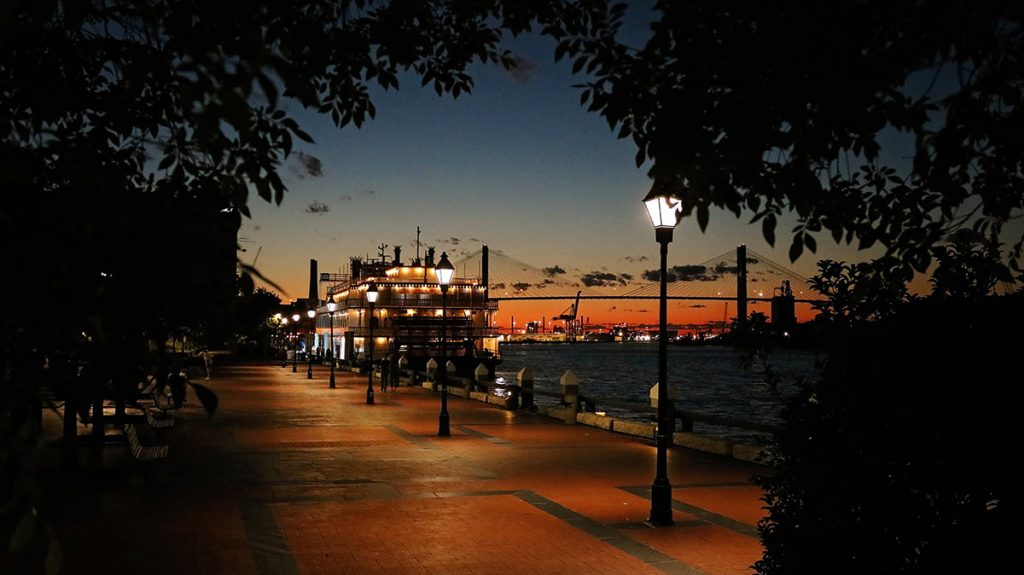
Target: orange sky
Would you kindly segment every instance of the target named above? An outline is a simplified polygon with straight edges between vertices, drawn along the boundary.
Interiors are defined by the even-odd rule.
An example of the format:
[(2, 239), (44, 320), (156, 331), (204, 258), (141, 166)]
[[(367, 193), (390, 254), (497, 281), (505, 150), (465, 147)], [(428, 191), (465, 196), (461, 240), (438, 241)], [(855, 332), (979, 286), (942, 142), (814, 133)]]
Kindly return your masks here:
[[(581, 300), (579, 313), (591, 324), (627, 323), (631, 325), (644, 324), (656, 326), (658, 322), (658, 300)], [(495, 324), (505, 329), (509, 328), (514, 317), (515, 325), (520, 328), (530, 321), (546, 321), (548, 331), (555, 325), (561, 326), (563, 322), (550, 319), (562, 313), (573, 302), (557, 300), (516, 302), (501, 301), (495, 319)], [(683, 300), (668, 302), (668, 324), (706, 324), (710, 322), (721, 322), (727, 313), (730, 320), (735, 317), (736, 305), (734, 301), (728, 303), (720, 301), (701, 302)], [(815, 314), (808, 304), (797, 304), (798, 321), (803, 322), (811, 320)], [(769, 302), (749, 302), (748, 312), (761, 312), (771, 317), (771, 308)]]

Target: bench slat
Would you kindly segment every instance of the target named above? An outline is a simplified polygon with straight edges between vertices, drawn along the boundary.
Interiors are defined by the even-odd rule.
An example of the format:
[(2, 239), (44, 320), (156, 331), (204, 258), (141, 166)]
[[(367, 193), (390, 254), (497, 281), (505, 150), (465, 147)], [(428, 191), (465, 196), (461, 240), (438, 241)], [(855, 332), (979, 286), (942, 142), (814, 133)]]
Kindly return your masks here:
[(151, 461), (166, 458), (169, 451), (169, 446), (165, 445), (143, 446), (139, 440), (137, 430), (133, 424), (125, 424), (125, 434), (128, 440), (133, 457), (141, 461)]

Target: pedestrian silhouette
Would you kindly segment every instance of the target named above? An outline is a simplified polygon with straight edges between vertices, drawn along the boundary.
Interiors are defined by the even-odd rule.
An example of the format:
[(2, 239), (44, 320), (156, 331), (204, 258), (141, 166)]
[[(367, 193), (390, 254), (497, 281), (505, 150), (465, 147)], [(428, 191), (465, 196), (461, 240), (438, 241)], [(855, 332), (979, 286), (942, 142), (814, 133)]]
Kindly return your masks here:
[(381, 367), (381, 392), (386, 392), (389, 383), (390, 361), (390, 354), (381, 359), (380, 363)]

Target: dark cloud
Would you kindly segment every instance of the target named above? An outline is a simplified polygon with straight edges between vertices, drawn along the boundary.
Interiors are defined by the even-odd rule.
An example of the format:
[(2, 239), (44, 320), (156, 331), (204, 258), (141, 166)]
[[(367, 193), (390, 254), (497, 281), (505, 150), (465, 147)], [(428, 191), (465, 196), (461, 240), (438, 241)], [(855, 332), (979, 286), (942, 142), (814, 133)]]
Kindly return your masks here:
[(613, 306), (609, 308), (608, 311), (613, 311), (617, 309), (617, 306)]
[(697, 309), (703, 308), (706, 308), (707, 306), (703, 304), (693, 304), (687, 307)]
[(372, 189), (366, 189), (361, 192), (362, 194), (370, 196), (375, 195), (376, 191)]
[(306, 207), (305, 212), (313, 214), (324, 214), (330, 212), (330, 207), (322, 202), (317, 201), (313, 201)]
[(720, 275), (736, 275), (740, 272), (737, 265), (731, 265), (725, 262), (720, 262), (713, 268), (715, 274)]
[(497, 284), (492, 284), (490, 287), (491, 290), (501, 290), (505, 289), (506, 285), (503, 283), (495, 283)]
[[(706, 266), (700, 265), (680, 265), (673, 266), (667, 270), (667, 282), (686, 281), (713, 281), (719, 278), (722, 274), (710, 272)], [(660, 270), (645, 270), (642, 275), (644, 280), (653, 282), (660, 281)]]
[(530, 288), (532, 284), (523, 282), (513, 283), (512, 286), (513, 288), (518, 291), (524, 291), (529, 288)]
[(305, 174), (311, 177), (319, 177), (323, 176), (323, 166), (321, 160), (316, 157), (298, 150), (296, 157), (299, 162), (301, 167)]
[(474, 242), (480, 242), (482, 241), (475, 237), (471, 237), (469, 241)]
[(588, 287), (619, 286), (628, 284), (630, 278), (625, 278), (623, 274), (616, 274), (609, 272), (599, 271), (595, 271), (584, 275), (580, 278), (582, 283)]
[(522, 56), (515, 56), (515, 66), (508, 71), (512, 78), (522, 83), (528, 82), (532, 77), (536, 70), (536, 65), (530, 60)]
[(555, 264), (554, 266), (542, 268), (542, 272), (549, 277), (553, 277), (559, 274), (565, 274), (566, 270)]
[(352, 201), (353, 199), (352, 195), (346, 194), (342, 194), (344, 195), (339, 196), (339, 200), (343, 201), (344, 202)]
[(448, 241), (453, 245), (459, 245), (460, 241), (461, 241), (459, 238), (455, 237), (450, 237)]
[(625, 256), (623, 259), (628, 262), (634, 263), (635, 262), (644, 262), (649, 260), (649, 256)]

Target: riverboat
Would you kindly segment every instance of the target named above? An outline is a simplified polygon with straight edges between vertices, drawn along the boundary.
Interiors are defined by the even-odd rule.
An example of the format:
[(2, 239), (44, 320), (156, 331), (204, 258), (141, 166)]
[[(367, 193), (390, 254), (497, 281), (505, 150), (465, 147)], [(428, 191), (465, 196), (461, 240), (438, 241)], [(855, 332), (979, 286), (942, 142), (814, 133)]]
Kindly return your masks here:
[[(377, 259), (350, 258), (350, 273), (329, 285), (325, 302), (318, 310), (316, 336), (319, 349), (331, 349), (339, 360), (357, 364), (371, 357), (375, 362), (391, 354), (404, 359), (409, 369), (423, 370), (429, 358), (439, 359), (443, 356), (454, 364), (456, 374), (470, 374), (481, 362), (492, 372), (500, 359), (497, 328), (491, 326), (499, 302), (488, 299), (485, 262), (483, 277), (453, 277), (444, 296), (437, 278), (434, 248), (427, 248), (424, 261), (418, 258), (403, 264), (400, 247), (395, 247), (393, 259), (382, 255)], [(370, 303), (365, 295), (372, 284), (378, 295), (375, 303)], [(333, 301), (336, 309), (332, 316), (325, 304)], [(484, 262), (488, 252), (484, 247)]]

